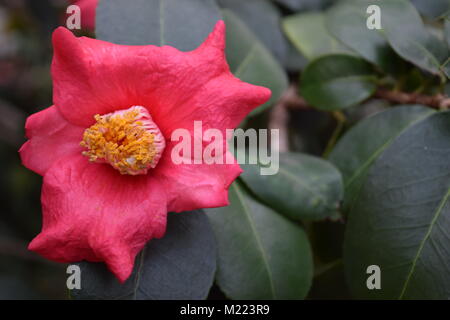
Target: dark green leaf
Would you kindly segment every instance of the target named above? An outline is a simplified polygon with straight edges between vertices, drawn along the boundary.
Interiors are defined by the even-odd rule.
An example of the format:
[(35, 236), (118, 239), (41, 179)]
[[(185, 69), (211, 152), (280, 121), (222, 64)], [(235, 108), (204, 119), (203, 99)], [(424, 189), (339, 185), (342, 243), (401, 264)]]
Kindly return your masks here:
[(303, 13), (294, 15), (293, 15), (283, 19), (282, 25), (285, 32), (296, 48), (308, 59), (313, 59), (324, 54), (337, 53), (343, 53), (352, 54), (351, 50), (347, 48), (343, 45), (329, 33), (325, 25), (325, 15), (322, 13)]
[(381, 31), (368, 29), (366, 24), (368, 16), (366, 12), (368, 6), (373, 4), (373, 0), (350, 0), (340, 2), (328, 10), (326, 17), (326, 21), (329, 32), (347, 46), (358, 53), (367, 60), (379, 66), (382, 70), (387, 71), (395, 70), (398, 65), (398, 57), (390, 47), (387, 41)]
[(103, 0), (98, 4), (96, 20), (96, 38), (120, 44), (141, 45), (151, 44), (160, 46), (165, 45), (170, 45), (185, 51), (193, 50), (199, 46), (212, 30), (217, 21), (221, 19), (219, 10), (215, 2), (210, 0), (192, 0), (188, 1), (170, 0), (134, 0), (132, 6), (128, 1), (118, 0)]
[(279, 170), (277, 174), (273, 175), (261, 175), (259, 165), (241, 165), (244, 171), (241, 177), (254, 194), (264, 202), (277, 211), (297, 220), (302, 219), (319, 220), (328, 217), (338, 217), (338, 208), (343, 196), (343, 186), (341, 174), (335, 167), (328, 162), (319, 158), (304, 154), (294, 153), (280, 153)]
[[(434, 114), (424, 120), (417, 123), (399, 136), (392, 143), (374, 163), (368, 174), (359, 198), (349, 217), (344, 248), (344, 260), (348, 282), (354, 295), (359, 298), (403, 299), (448, 299), (450, 292), (450, 164), (450, 112)], [(381, 290), (368, 290), (366, 283), (368, 276), (366, 270), (369, 265), (378, 265), (381, 270)]]
[(274, 58), (270, 52), (264, 47), (256, 37), (245, 25), (239, 18), (226, 8), (222, 12), (227, 27), (226, 36), (227, 45), (226, 48), (226, 56), (231, 70), (235, 76), (246, 82), (266, 87), (272, 90), (272, 97), (268, 102), (253, 111), (250, 115), (254, 115), (263, 111), (277, 101), (286, 88), (288, 83), (287, 76), (284, 70)]
[(313, 269), (310, 245), (305, 233), (302, 228), (269, 208), (252, 199), (236, 181), (230, 188), (229, 197), (231, 204), (227, 207), (208, 209), (207, 212), (215, 232), (218, 245), (218, 267), (216, 280), (221, 289), (229, 298), (236, 299), (301, 299), (305, 297), (311, 284)]
[(376, 114), (360, 122), (348, 131), (340, 140), (330, 155), (329, 159), (339, 168), (343, 176), (345, 188), (345, 196), (344, 207), (346, 210), (352, 206), (357, 199), (361, 188), (365, 180), (368, 171), (373, 163), (379, 156), (395, 139), (399, 135), (404, 131), (417, 122), (429, 116), (435, 112), (432, 109), (421, 106), (409, 105), (411, 106), (399, 106)]
[(281, 63), (285, 62), (287, 58), (288, 44), (287, 40), (281, 30), (281, 23), (280, 25), (281, 14), (278, 8), (269, 0), (219, 0), (219, 5), (230, 10), (246, 24), (249, 28), (258, 38), (272, 53)]
[(167, 232), (163, 238), (151, 240), (136, 258), (134, 272), (124, 284), (120, 284), (111, 272), (107, 270), (104, 264), (83, 262), (79, 263), (81, 270), (81, 290), (71, 290), (72, 296), (77, 299), (130, 299), (137, 300), (148, 299), (152, 300), (169, 299), (205, 299), (212, 284), (216, 268), (216, 251), (214, 235), (209, 222), (204, 213), (199, 211), (169, 214)]
[(402, 57), (408, 61), (434, 74), (440, 74), (440, 67), (448, 57), (448, 50), (445, 44), (429, 33), (424, 26), (422, 20), (414, 7), (409, 1), (403, 0), (381, 0), (376, 3), (381, 9), (381, 21), (382, 27), (389, 42), (393, 49)]
[(311, 62), (305, 69), (302, 75), (301, 80), (300, 89), (303, 96), (312, 106), (322, 110), (338, 110), (358, 104), (372, 95), (376, 88), (374, 72), (370, 64), (359, 58), (351, 56), (338, 54), (322, 56)]

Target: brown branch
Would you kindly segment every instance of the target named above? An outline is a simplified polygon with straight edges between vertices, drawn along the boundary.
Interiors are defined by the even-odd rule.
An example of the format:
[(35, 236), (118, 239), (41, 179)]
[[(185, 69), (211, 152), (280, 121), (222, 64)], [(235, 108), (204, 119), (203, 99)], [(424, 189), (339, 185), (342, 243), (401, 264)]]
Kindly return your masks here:
[(375, 97), (399, 104), (420, 104), (428, 106), (432, 108), (439, 109), (446, 109), (450, 108), (450, 99), (447, 95), (441, 94), (433, 95), (433, 96), (415, 93), (409, 93), (397, 91), (393, 91), (384, 89), (378, 89), (375, 94)]
[[(292, 83), (283, 94), (272, 110), (269, 122), (269, 128), (274, 128), (279, 129), (279, 151), (283, 152), (289, 150), (288, 133), (288, 125), (289, 117), (288, 110), (306, 110), (314, 108), (308, 104), (305, 99), (298, 94), (298, 87), (296, 83)], [(450, 109), (450, 99), (447, 95), (439, 94), (433, 96), (416, 93), (411, 93), (389, 90), (380, 88), (375, 92), (374, 97), (398, 104), (420, 104), (428, 106), (432, 108), (443, 110)], [(345, 120), (337, 118), (338, 125), (329, 145), (333, 145), (343, 127)], [(342, 117), (342, 113), (336, 112), (332, 115)], [(325, 157), (329, 150), (328, 146), (325, 153)]]
[(273, 148), (277, 148), (279, 152), (285, 152), (289, 150), (288, 135), (288, 128), (287, 130), (289, 118), (285, 102), (285, 98), (287, 93), (287, 90), (273, 108), (271, 112), (269, 121), (268, 125), (269, 129), (279, 129), (279, 136), (278, 145), (271, 147)]
[[(373, 97), (385, 100), (393, 103), (402, 104), (421, 104), (432, 108), (444, 110), (446, 109), (450, 109), (450, 97), (444, 94), (430, 95), (415, 93), (409, 93), (400, 91), (396, 91), (379, 88)], [(287, 90), (278, 103), (291, 110), (305, 110), (313, 108), (305, 100), (305, 99), (298, 94), (297, 86), (294, 82)]]
[(289, 117), (288, 110), (305, 110), (310, 108), (307, 103), (302, 97), (298, 95), (298, 86), (296, 83), (292, 83), (284, 92), (276, 104), (273, 108), (271, 113), (268, 125), (270, 129), (279, 129), (279, 139), (278, 150), (281, 152), (285, 152), (289, 150), (288, 125)]
[(280, 98), (280, 103), (284, 105), (284, 107), (285, 107), (292, 110), (304, 110), (311, 109), (311, 107), (306, 101), (303, 97), (298, 94), (298, 86), (296, 83), (292, 83), (289, 87), (285, 92), (281, 99)]

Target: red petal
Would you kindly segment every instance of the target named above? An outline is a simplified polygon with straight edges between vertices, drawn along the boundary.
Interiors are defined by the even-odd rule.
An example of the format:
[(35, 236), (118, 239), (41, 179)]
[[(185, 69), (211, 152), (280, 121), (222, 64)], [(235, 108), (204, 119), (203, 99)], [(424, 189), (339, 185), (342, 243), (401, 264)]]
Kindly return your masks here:
[[(211, 80), (207, 83), (189, 99), (184, 101), (169, 113), (165, 110), (157, 110), (157, 114), (153, 117), (161, 130), (166, 137), (170, 137), (171, 133), (178, 128), (184, 128), (188, 129), (193, 126), (194, 121), (202, 121), (203, 128), (215, 128), (223, 131), (236, 128), (252, 110), (270, 99), (271, 93), (269, 89), (262, 87), (256, 86), (243, 82), (235, 77), (230, 73), (226, 73)], [(170, 117), (170, 122), (163, 121), (161, 124), (158, 120)]]
[(155, 171), (155, 175), (164, 185), (168, 201), (168, 211), (177, 212), (188, 211), (198, 209), (225, 206), (229, 205), (228, 196), (228, 189), (231, 184), (243, 171), (237, 163), (231, 164), (174, 164), (170, 157), (170, 150), (174, 145), (166, 147), (165, 155), (160, 161)]
[(32, 115), (28, 118), (25, 125), (26, 135), (29, 139), (19, 150), (23, 164), (28, 168), (43, 176), (45, 173), (57, 159), (70, 155), (80, 154), (83, 151), (79, 144), (82, 138), (84, 128), (79, 127), (71, 124), (65, 120), (56, 107), (52, 106), (48, 108)]
[(191, 121), (194, 116), (206, 122), (219, 118), (222, 125), (238, 124), (250, 110), (270, 99), (270, 90), (241, 82), (231, 74), (225, 59), (224, 50), (225, 27), (223, 21), (219, 21), (214, 30), (202, 45), (196, 50), (187, 53), (168, 46), (161, 47), (151, 46), (133, 46), (117, 45), (102, 41), (88, 38), (77, 38), (69, 31), (61, 26), (53, 34), (54, 55), (52, 70), (54, 85), (54, 102), (64, 116), (72, 123), (88, 127), (94, 122), (93, 115), (104, 114), (135, 105), (145, 106), (165, 136), (169, 136), (173, 128), (187, 121)]
[(121, 175), (108, 165), (91, 163), (81, 156), (71, 157), (56, 162), (45, 175), (42, 193), (43, 217), (43, 227), (41, 233), (29, 244), (29, 249), (37, 252), (49, 259), (60, 262), (73, 262), (82, 260), (95, 261), (104, 261), (121, 282), (125, 281), (131, 273), (136, 255), (150, 239), (162, 237), (165, 231), (167, 210), (165, 192), (157, 179), (150, 179), (146, 176), (133, 176)]
[[(169, 46), (162, 47), (150, 46), (133, 46), (117, 45), (89, 38), (75, 38), (71, 32), (61, 26), (53, 33), (54, 56), (52, 67), (52, 73), (54, 85), (54, 100), (55, 104), (70, 122), (87, 127), (94, 122), (93, 115), (98, 114), (104, 114), (135, 105), (147, 106), (153, 118), (153, 109), (170, 109), (171, 105), (180, 103), (195, 92), (216, 73), (210, 65), (197, 59), (191, 54), (181, 52)], [(170, 121), (170, 119), (164, 119), (160, 121)]]

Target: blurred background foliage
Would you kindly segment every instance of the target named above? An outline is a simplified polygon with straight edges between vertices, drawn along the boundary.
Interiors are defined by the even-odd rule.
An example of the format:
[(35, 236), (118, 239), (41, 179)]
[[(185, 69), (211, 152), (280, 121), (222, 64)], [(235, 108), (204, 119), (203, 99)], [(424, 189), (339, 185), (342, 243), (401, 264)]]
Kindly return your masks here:
[(67, 298), (65, 290), (65, 265), (53, 263), (41, 258), (27, 250), (27, 244), (32, 237), (39, 232), (41, 224), (40, 211), (40, 195), (41, 177), (24, 168), (21, 164), (17, 151), (25, 140), (24, 133), (24, 124), (27, 116), (50, 105), (52, 101), (52, 88), (49, 70), (52, 56), (51, 33), (62, 21), (66, 5), (65, 1), (0, 1), (0, 147), (0, 159), (2, 166), (0, 178), (1, 197), (0, 216), (0, 298), (24, 299), (33, 298)]
[[(240, 209), (236, 204), (239, 199), (281, 228), (296, 228), (289, 241), (299, 240), (299, 246), (293, 249), (311, 256), (307, 278), (298, 279), (301, 288), (291, 294), (310, 299), (344, 299), (352, 297), (344, 276), (343, 249), (346, 216), (343, 189), (340, 173), (328, 161), (317, 159), (330, 157), (346, 178), (345, 154), (352, 146), (333, 148), (341, 136), (355, 124), (371, 115), (400, 104), (425, 104), (437, 109), (442, 108), (450, 88), (446, 81), (448, 50), (445, 40), (450, 35), (450, 24), (445, 18), (450, 9), (450, 2), (446, 0), (410, 0), (422, 17), (424, 24), (408, 19), (401, 26), (387, 16), (385, 35), (374, 35), (359, 27), (366, 20), (356, 12), (371, 1), (297, 0), (216, 0), (220, 11), (215, 13), (227, 22), (227, 57), (231, 70), (242, 80), (272, 88), (272, 100), (253, 113), (242, 126), (249, 128), (280, 128), (282, 168), (297, 180), (308, 182), (306, 187), (300, 183), (286, 184), (286, 180), (266, 179), (251, 171), (256, 169), (250, 166), (231, 190), (232, 206), (227, 209), (213, 209), (210, 213), (213, 226), (223, 224), (226, 211), (238, 221)], [(17, 152), (24, 140), (24, 122), (28, 115), (52, 104), (50, 65), (52, 57), (51, 34), (56, 27), (65, 23), (65, 10), (69, 2), (62, 0), (0, 0), (0, 160), (1, 164), (0, 247), (0, 298), (67, 298), (65, 265), (50, 262), (27, 250), (27, 244), (40, 230), (41, 223), (40, 192), (41, 178), (22, 166)], [(97, 14), (97, 37), (115, 42), (124, 38), (129, 44), (148, 43), (152, 40), (132, 37), (146, 24), (144, 20), (137, 24), (130, 23), (125, 33), (107, 24), (112, 19), (103, 0), (104, 10)], [(222, 267), (208, 298), (254, 298), (259, 296), (232, 287), (233, 275)], [(413, 53), (407, 43), (399, 42), (399, 38), (410, 33), (426, 38), (426, 46), (439, 62), (438, 66)], [(326, 198), (326, 206), (308, 205), (308, 191)], [(287, 220), (273, 220), (273, 210), (281, 212)], [(227, 252), (231, 247), (222, 248), (219, 234), (219, 252), (227, 260)], [(93, 36), (93, 31), (83, 30), (75, 34)], [(407, 125), (411, 119), (398, 115)], [(440, 40), (429, 40), (428, 33)], [(190, 48), (181, 43), (179, 47), (186, 50)], [(334, 81), (332, 86), (327, 86), (330, 79)], [(130, 1), (123, 1), (123, 5), (130, 5)], [(353, 144), (347, 140), (340, 144)], [(249, 270), (249, 280), (254, 270)]]

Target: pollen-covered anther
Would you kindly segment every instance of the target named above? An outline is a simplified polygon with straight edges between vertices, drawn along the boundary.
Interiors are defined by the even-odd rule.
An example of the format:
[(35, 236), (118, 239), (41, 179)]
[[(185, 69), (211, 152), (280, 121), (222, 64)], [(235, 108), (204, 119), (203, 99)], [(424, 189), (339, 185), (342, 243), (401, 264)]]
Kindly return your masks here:
[(95, 115), (96, 123), (84, 131), (82, 143), (81, 141), (80, 145), (88, 149), (81, 154), (88, 157), (90, 162), (108, 163), (122, 174), (137, 175), (142, 174), (146, 174), (150, 168), (155, 168), (160, 158), (165, 147), (165, 140), (157, 125), (153, 121), (147, 109), (141, 106), (133, 106), (130, 108), (103, 115)]

